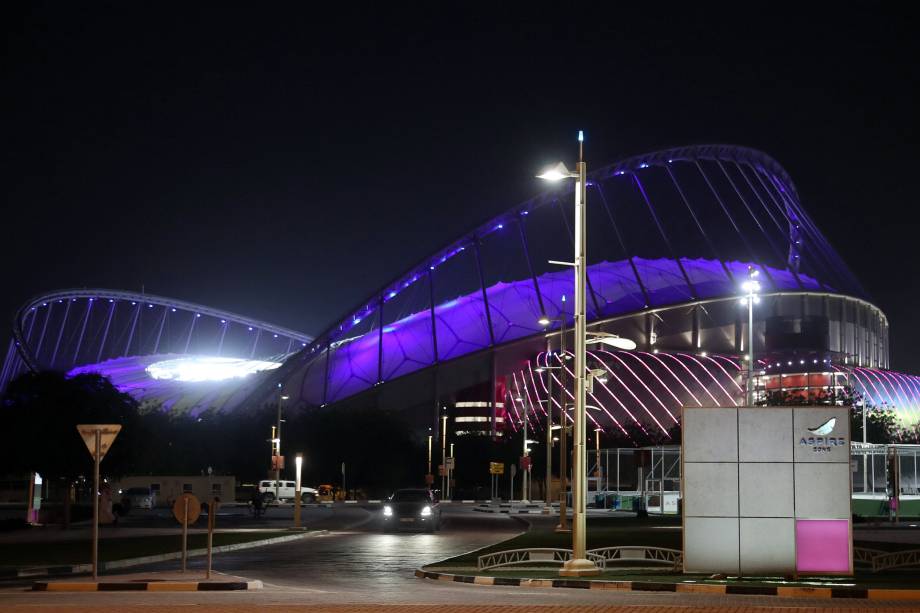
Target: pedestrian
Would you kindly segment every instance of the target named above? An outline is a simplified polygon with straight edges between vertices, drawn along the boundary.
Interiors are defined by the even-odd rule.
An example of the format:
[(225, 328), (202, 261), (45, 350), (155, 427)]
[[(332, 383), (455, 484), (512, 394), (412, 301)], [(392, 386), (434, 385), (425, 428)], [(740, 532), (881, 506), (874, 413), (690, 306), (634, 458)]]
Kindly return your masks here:
[(261, 515), (263, 510), (263, 505), (264, 501), (263, 494), (259, 489), (255, 489), (252, 494), (251, 501), (254, 517), (258, 519)]

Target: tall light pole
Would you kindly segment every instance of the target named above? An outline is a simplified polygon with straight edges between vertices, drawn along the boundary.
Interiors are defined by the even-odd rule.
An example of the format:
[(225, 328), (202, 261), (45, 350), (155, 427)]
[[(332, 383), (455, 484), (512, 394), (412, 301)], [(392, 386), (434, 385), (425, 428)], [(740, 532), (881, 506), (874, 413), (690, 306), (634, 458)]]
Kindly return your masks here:
[(301, 528), (301, 500), (302, 492), (301, 481), (302, 471), (303, 453), (297, 453), (295, 457), (296, 477), (294, 520), (294, 524), (295, 528)]
[(442, 453), (441, 471), (442, 481), (442, 489), (441, 487), (440, 497), (443, 498), (446, 492), (446, 456), (447, 420), (447, 414), (445, 413), (442, 417), (441, 439)]
[(426, 481), (429, 481), (428, 485), (430, 490), (433, 482), (432, 467), (432, 440), (431, 427), (429, 427), (428, 443), (427, 448), (427, 464)]
[[(560, 519), (555, 532), (568, 532), (567, 517), (567, 494), (568, 482), (567, 417), (565, 411), (560, 409), (560, 470)], [(561, 316), (553, 318), (543, 315), (537, 322), (546, 328), (554, 321), (558, 321), (560, 325), (560, 356), (563, 364), (567, 356), (566, 351), (566, 321), (564, 307)], [(548, 391), (547, 421), (548, 425), (547, 440), (547, 472), (548, 478), (547, 491), (551, 480), (551, 432), (553, 428), (552, 423), (552, 376), (550, 376)], [(566, 371), (564, 366), (541, 367), (550, 371), (560, 369), (561, 395), (562, 401), (559, 407), (564, 407), (566, 403)], [(551, 504), (549, 495), (547, 492), (547, 505)], [(548, 349), (548, 360), (552, 353)], [(565, 304), (565, 294), (561, 300)]]
[(278, 404), (276, 429), (274, 438), (275, 448), (275, 457), (273, 461), (275, 465), (274, 477), (275, 481), (275, 502), (279, 503), (279, 497), (281, 465), (281, 425), (283, 421), (282, 416), (282, 403), (290, 397), (286, 395), (280, 395)]
[(753, 308), (760, 300), (758, 294), (760, 290), (760, 283), (755, 279), (758, 275), (759, 271), (749, 264), (748, 269), (748, 280), (741, 285), (746, 295), (740, 301), (741, 305), (746, 305), (748, 308), (748, 344), (747, 361), (746, 404), (750, 407), (754, 405), (754, 343), (753, 320)]
[(579, 131), (579, 159), (576, 172), (569, 172), (562, 163), (539, 177), (549, 180), (557, 180), (565, 178), (575, 178), (575, 305), (575, 406), (574, 443), (575, 447), (574, 462), (573, 515), (573, 539), (572, 558), (566, 562), (559, 573), (564, 576), (575, 576), (599, 574), (596, 564), (586, 558), (586, 491), (587, 479), (585, 471), (586, 457), (585, 426), (586, 374), (585, 370), (586, 358), (586, 257), (586, 165), (583, 158), (583, 132)]

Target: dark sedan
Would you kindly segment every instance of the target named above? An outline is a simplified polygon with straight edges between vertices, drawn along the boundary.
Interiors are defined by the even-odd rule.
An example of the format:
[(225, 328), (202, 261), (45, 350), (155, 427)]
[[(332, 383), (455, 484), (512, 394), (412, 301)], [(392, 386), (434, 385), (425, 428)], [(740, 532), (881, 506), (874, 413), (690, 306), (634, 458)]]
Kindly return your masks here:
[(424, 489), (399, 489), (383, 504), (383, 522), (384, 530), (414, 529), (433, 531), (440, 529), (441, 515), (440, 504), (431, 491)]

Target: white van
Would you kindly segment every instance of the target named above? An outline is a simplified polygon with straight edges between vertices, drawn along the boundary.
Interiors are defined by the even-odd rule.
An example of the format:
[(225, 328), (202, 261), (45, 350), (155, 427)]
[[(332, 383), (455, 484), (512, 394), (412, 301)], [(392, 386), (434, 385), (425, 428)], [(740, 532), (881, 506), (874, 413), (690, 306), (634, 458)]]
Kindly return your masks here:
[[(277, 496), (280, 501), (291, 501), (295, 499), (296, 485), (294, 481), (286, 481), (282, 480), (278, 482)], [(258, 490), (263, 494), (263, 500), (267, 503), (274, 502), (276, 495), (276, 482), (273, 480), (263, 480), (259, 482)], [(301, 486), (301, 502), (311, 502), (315, 501), (318, 491), (313, 488)]]

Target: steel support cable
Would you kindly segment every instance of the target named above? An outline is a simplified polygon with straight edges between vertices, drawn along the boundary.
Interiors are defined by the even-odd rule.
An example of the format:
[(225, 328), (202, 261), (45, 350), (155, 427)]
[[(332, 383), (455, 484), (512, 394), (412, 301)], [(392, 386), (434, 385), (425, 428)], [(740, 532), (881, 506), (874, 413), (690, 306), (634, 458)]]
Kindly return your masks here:
[[(539, 380), (543, 389), (544, 393), (546, 393), (549, 400), (557, 407), (561, 410), (561, 406), (559, 402), (554, 397), (549, 394), (549, 389), (541, 373)], [(537, 356), (537, 362), (539, 366), (541, 363), (541, 358), (543, 361), (542, 366), (549, 366), (548, 359), (545, 352), (540, 352)]]
[(822, 250), (828, 260), (836, 270), (837, 274), (842, 276), (845, 281), (864, 295), (868, 295), (865, 289), (840, 258), (837, 252), (807, 213), (794, 193), (794, 189), (788, 189), (776, 175), (770, 175), (771, 182), (775, 184), (783, 199), (789, 203), (796, 211), (800, 219), (802, 219), (815, 238), (818, 245), (823, 246)]
[[(852, 377), (859, 385), (862, 394), (867, 397), (872, 402), (872, 406), (876, 407), (885, 403), (880, 393), (872, 381), (867, 379), (868, 381), (869, 385), (868, 386), (857, 373), (848, 368), (844, 369), (832, 364), (831, 367), (835, 372), (847, 375), (849, 384), (849, 377)], [(869, 390), (869, 386), (870, 384), (875, 392), (876, 397), (873, 397)]]
[(658, 354), (646, 352), (639, 352), (658, 362), (677, 382), (688, 394), (698, 406), (703, 407), (702, 403), (683, 381), (676, 374), (665, 362), (658, 357)]
[(110, 327), (114, 314), (116, 303), (114, 300), (110, 300), (110, 304), (109, 311), (100, 345), (99, 350), (97, 354), (96, 363), (101, 362), (101, 357), (103, 353)]
[(708, 246), (711, 253), (712, 258), (719, 261), (730, 283), (734, 284), (734, 276), (724, 260), (718, 252), (714, 244), (703, 227), (678, 181), (670, 165), (664, 167), (680, 198), (686, 207), (702, 237)]
[[(596, 381), (610, 394), (638, 426), (647, 434), (644, 426), (619, 399), (604, 382)], [(666, 432), (665, 428), (648, 409), (623, 382), (615, 373), (612, 373), (624, 388), (640, 405), (662, 431)], [(591, 396), (611, 419), (616, 419), (607, 410), (605, 406), (594, 393), (590, 393)], [(574, 378), (574, 371), (569, 369), (563, 362), (563, 369)], [(570, 351), (566, 353), (573, 355)], [(592, 421), (597, 422), (592, 417)]]
[[(740, 363), (733, 360), (727, 357), (717, 354), (716, 354), (711, 357), (723, 361), (727, 363), (731, 366), (740, 371), (742, 370)], [(762, 360), (756, 360), (763, 365), (764, 361)]]
[[(758, 177), (765, 188), (772, 187), (768, 192), (777, 204), (777, 208), (783, 211), (790, 224), (806, 231), (813, 242), (806, 241), (802, 244), (814, 255), (816, 268), (819, 264), (831, 281), (838, 282), (843, 281), (846, 286), (846, 275), (842, 276), (839, 269), (840, 262), (830, 254), (826, 250), (821, 244), (821, 238), (810, 219), (798, 205), (776, 184), (773, 176), (767, 175), (768, 182), (764, 182), (758, 172)], [(817, 280), (825, 289), (832, 290), (833, 288), (822, 280)]]
[(517, 222), (524, 256), (534, 287), (540, 311), (540, 314), (546, 314), (546, 310), (537, 277), (535, 273), (526, 236), (525, 224), (523, 216), (519, 216)]
[[(776, 227), (780, 235), (788, 237), (788, 225), (790, 222), (787, 217), (787, 229), (784, 230), (782, 225), (773, 213), (766, 201), (745, 172), (743, 167), (738, 161), (733, 162), (738, 173), (745, 181), (748, 187), (755, 196), (768, 216)], [(801, 289), (805, 289), (798, 274), (798, 272), (794, 272), (795, 277)], [(748, 166), (753, 173), (757, 176), (757, 171)]]
[[(586, 260), (585, 278), (586, 280), (587, 294), (590, 294), (591, 302), (594, 306), (597, 317), (601, 317), (601, 312), (598, 300), (589, 273), (589, 267)], [(566, 228), (566, 234), (569, 239), (569, 245), (574, 250), (574, 237), (572, 229), (564, 212), (562, 209), (562, 205), (560, 203), (560, 213)]]
[(40, 354), (43, 343), (50, 318), (51, 318), (53, 306), (54, 302), (48, 302), (47, 304), (48, 306), (43, 323), (42, 328), (36, 348), (34, 354), (37, 358)]
[(73, 366), (76, 364), (85, 333), (86, 328), (90, 317), (92, 308), (94, 301), (91, 299), (87, 301), (86, 310), (81, 328), (79, 339), (77, 343), (72, 362)]
[(651, 301), (646, 286), (642, 281), (633, 257), (629, 252), (621, 235), (601, 184), (597, 182), (593, 184), (597, 190), (624, 257), (629, 263), (644, 299), (644, 307), (648, 309), (651, 305)]
[[(125, 348), (124, 353), (125, 357), (129, 355), (130, 349), (132, 343), (140, 313), (142, 306), (142, 302), (137, 302), (134, 316), (132, 322), (128, 339)], [(197, 319), (197, 317), (192, 320)], [(187, 348), (186, 351), (187, 354)]]
[[(511, 398), (513, 403), (519, 401), (516, 399), (520, 398), (521, 410), (528, 424), (528, 428), (536, 430), (536, 427), (531, 425), (536, 417), (535, 415), (533, 420), (530, 416), (527, 406), (524, 399), (526, 395), (529, 402), (529, 396), (527, 393), (527, 389), (526, 382), (522, 385), (518, 383), (517, 376), (518, 372), (512, 372), (512, 378), (517, 395)], [(523, 371), (520, 371), (521, 377), (523, 381)], [(523, 394), (521, 390), (522, 386), (524, 390)]]
[(169, 307), (165, 306), (163, 308), (163, 312), (155, 341), (153, 353), (158, 354), (162, 333), (164, 329), (167, 317), (169, 311)]
[[(594, 394), (589, 394), (608, 417), (619, 425), (618, 421), (597, 398)], [(572, 399), (574, 404), (574, 394), (563, 387), (561, 382), (555, 375), (551, 375), (556, 382), (560, 385), (567, 396)], [(641, 423), (637, 421), (615, 395), (611, 394), (617, 402), (623, 408), (626, 413), (630, 415), (640, 428), (643, 428)], [(556, 359), (560, 362), (560, 366), (569, 374), (574, 376), (572, 371), (565, 366), (561, 358), (556, 355)], [(573, 416), (568, 415), (567, 410), (561, 409), (563, 414), (569, 421), (574, 422)], [(586, 415), (595, 425), (599, 426), (598, 422), (589, 414)], [(625, 430), (623, 430), (625, 435)]]
[[(536, 381), (533, 374), (533, 370), (531, 367), (529, 360), (527, 363), (529, 377), (531, 382), (532, 388), (537, 399), (536, 406), (539, 407), (545, 418), (547, 414), (547, 410), (543, 408), (542, 399), (540, 398), (538, 389), (536, 385)], [(536, 409), (534, 411), (536, 414)], [(523, 374), (522, 379), (523, 381)]]
[(715, 365), (718, 369), (722, 371), (726, 378), (730, 380), (734, 386), (738, 389), (739, 392), (744, 392), (744, 390), (725, 369), (722, 365), (710, 356), (700, 356), (707, 360)]
[(612, 373), (612, 371), (604, 361), (597, 357), (597, 353), (607, 355), (616, 360), (626, 368), (635, 379), (669, 415), (676, 424), (678, 421), (667, 406), (636, 373), (632, 368), (627, 365), (624, 360), (611, 352), (603, 349), (599, 349), (595, 352), (588, 352), (592, 355), (600, 362), (603, 363), (606, 370)]
[[(889, 404), (894, 404), (894, 401), (891, 395), (879, 379), (875, 378), (875, 379), (865, 372), (861, 373), (867, 382), (868, 381), (873, 390), (874, 390), (879, 401), (882, 405)], [(850, 367), (849, 371), (859, 382), (858, 370), (856, 367)], [(888, 397), (888, 401), (883, 400), (883, 394), (875, 384), (876, 380), (884, 391), (884, 395)], [(864, 384), (864, 389), (867, 389)]]
[[(655, 422), (663, 431), (667, 431), (657, 419), (646, 405), (618, 375), (602, 360), (593, 352), (589, 351), (586, 353), (603, 365), (605, 370), (617, 380), (629, 394), (640, 406)], [(676, 424), (678, 422), (667, 408), (663, 407), (666, 412)], [(596, 380), (603, 387), (609, 391), (609, 387), (602, 381)]]
[(887, 382), (889, 387), (894, 391), (899, 403), (909, 404), (906, 394), (900, 384), (895, 378), (893, 383), (892, 381), (893, 377), (890, 377), (889, 374), (884, 371), (871, 369), (863, 369), (876, 374), (874, 375), (884, 377)]
[(634, 184), (645, 203), (660, 235), (672, 258), (677, 264), (692, 298), (698, 300), (699, 296), (682, 262), (675, 252), (671, 243), (657, 215), (644, 187), (636, 173), (632, 173)]
[[(716, 160), (717, 165), (729, 183), (736, 195), (755, 223), (761, 233), (766, 239), (771, 249), (777, 257), (779, 262), (783, 262), (785, 259), (780, 249), (779, 249), (770, 235), (765, 229), (742, 194), (736, 183), (731, 177), (720, 160)], [(796, 270), (792, 269), (790, 271), (794, 277), (800, 289), (804, 289)]]
[(719, 402), (709, 390), (689, 368), (689, 367), (675, 356), (668, 352), (664, 352), (657, 354), (669, 358), (674, 361), (686, 371), (697, 383), (700, 387), (712, 400), (715, 405), (719, 407)]
[(754, 251), (749, 242), (729, 211), (723, 200), (700, 163), (699, 160), (694, 160), (694, 164), (713, 196), (728, 219), (744, 245), (754, 266), (757, 266), (774, 287), (777, 287), (770, 274), (767, 267), (760, 263)]
[(694, 356), (681, 352), (677, 352), (675, 355), (686, 358), (699, 366), (713, 381), (718, 386), (733, 405), (737, 407), (737, 403), (732, 396), (721, 384), (712, 372), (711, 373), (707, 367)]
[[(658, 382), (665, 391), (676, 401), (680, 407), (684, 403), (679, 398), (648, 364), (634, 353), (629, 351), (620, 350), (617, 352), (631, 357), (644, 367)], [(600, 351), (606, 351), (605, 349)]]
[(487, 293), (487, 289), (485, 284), (479, 244), (481, 239), (476, 238), (473, 243), (475, 255), (475, 262), (477, 269), (480, 286), (488, 329), (489, 341), (491, 347), (495, 347), (495, 339), (490, 306)]
[(67, 300), (66, 302), (64, 318), (60, 325), (54, 350), (49, 365), (53, 369), (55, 363), (61, 340), (65, 330), (71, 304), (71, 300)]
[[(764, 182), (763, 177), (757, 172), (760, 181), (771, 198), (776, 204), (777, 208), (783, 212), (791, 228), (790, 234), (794, 231), (806, 235), (808, 239), (804, 240), (797, 234), (790, 237), (799, 245), (810, 253), (813, 258), (813, 264), (818, 274), (827, 275), (827, 280), (837, 284), (842, 280), (833, 260), (824, 250), (814, 236), (807, 219), (802, 218), (788, 200), (774, 184), (772, 178), (768, 177), (769, 183)], [(816, 279), (825, 289), (833, 289), (825, 280)], [(801, 254), (796, 252), (796, 256), (801, 260)]]

